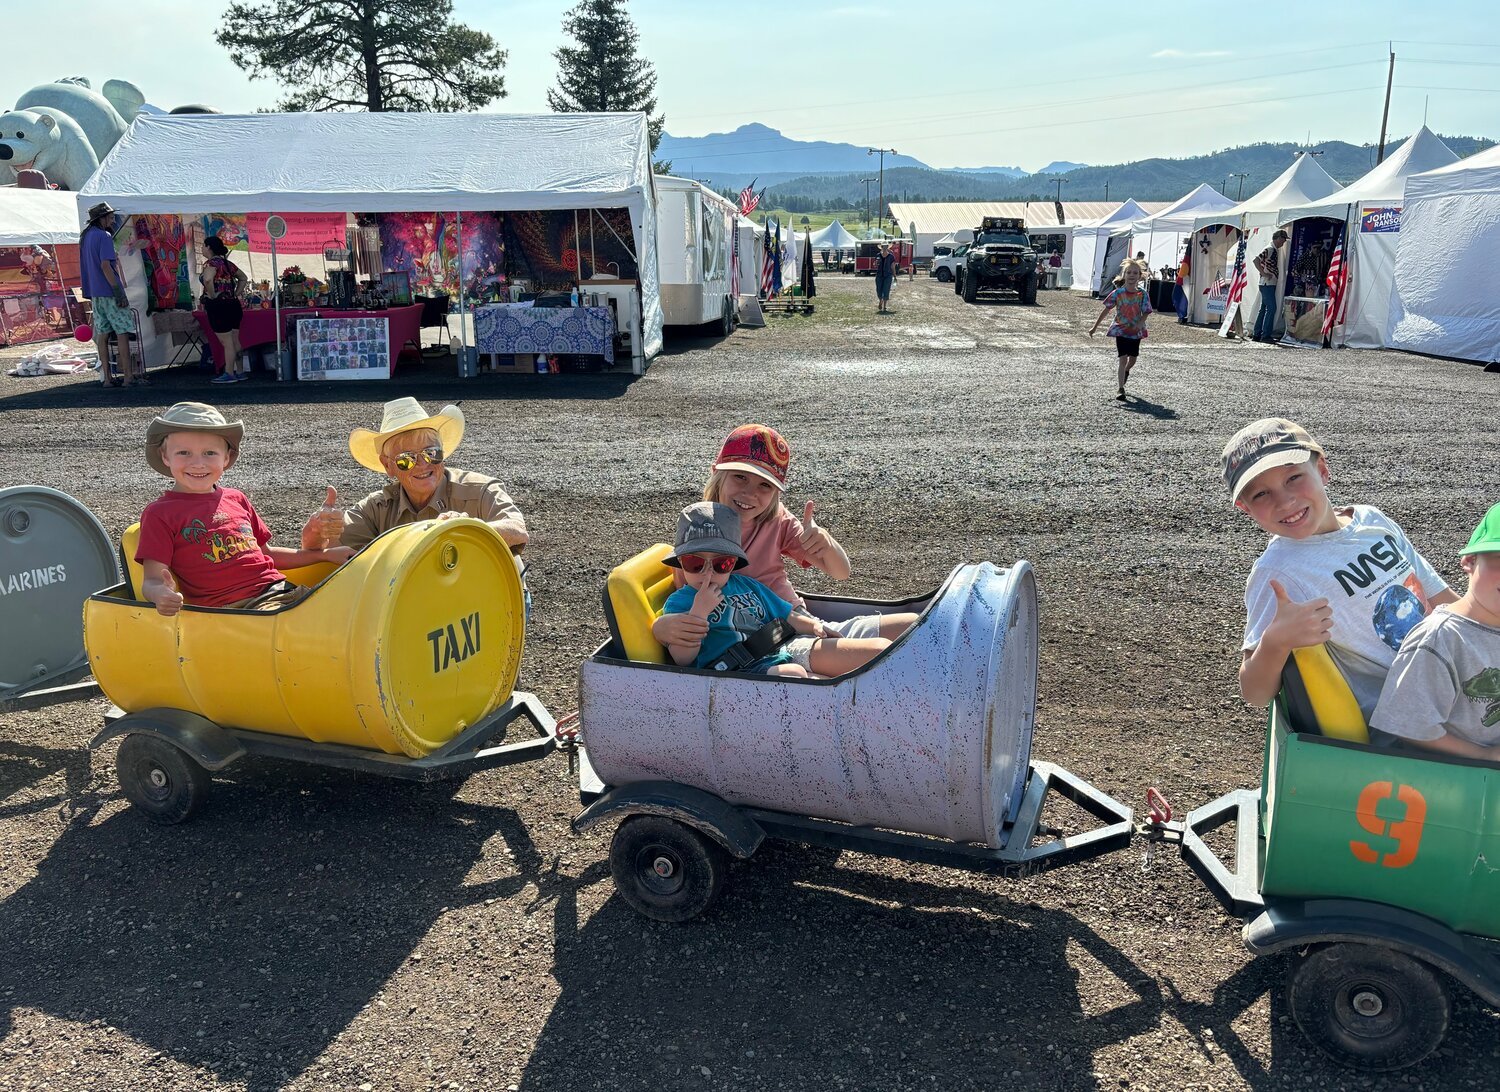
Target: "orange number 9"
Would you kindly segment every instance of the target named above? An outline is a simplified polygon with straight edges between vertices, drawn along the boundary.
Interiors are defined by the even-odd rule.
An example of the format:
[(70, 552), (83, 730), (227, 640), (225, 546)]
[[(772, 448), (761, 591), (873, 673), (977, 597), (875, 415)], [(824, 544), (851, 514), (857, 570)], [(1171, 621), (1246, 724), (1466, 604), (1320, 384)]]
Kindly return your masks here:
[[(1351, 852), (1361, 862), (1373, 864), (1378, 861), (1386, 868), (1400, 868), (1409, 865), (1417, 856), (1425, 821), (1426, 805), (1425, 797), (1414, 787), (1403, 784), (1394, 786), (1391, 781), (1376, 781), (1366, 785), (1360, 793), (1356, 808), (1356, 818), (1362, 828), (1374, 835), (1394, 838), (1398, 842), (1395, 852), (1383, 855), (1364, 841), (1350, 841)], [(1393, 796), (1405, 807), (1405, 818), (1387, 823), (1377, 815), (1377, 804)]]

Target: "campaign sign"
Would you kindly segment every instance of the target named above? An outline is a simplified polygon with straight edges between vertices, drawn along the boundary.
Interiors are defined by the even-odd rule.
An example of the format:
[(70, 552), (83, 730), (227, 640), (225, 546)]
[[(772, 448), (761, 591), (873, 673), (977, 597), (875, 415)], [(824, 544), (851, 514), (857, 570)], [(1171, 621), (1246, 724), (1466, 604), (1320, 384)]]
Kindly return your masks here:
[(1360, 233), (1395, 233), (1400, 231), (1400, 216), (1403, 206), (1361, 206)]

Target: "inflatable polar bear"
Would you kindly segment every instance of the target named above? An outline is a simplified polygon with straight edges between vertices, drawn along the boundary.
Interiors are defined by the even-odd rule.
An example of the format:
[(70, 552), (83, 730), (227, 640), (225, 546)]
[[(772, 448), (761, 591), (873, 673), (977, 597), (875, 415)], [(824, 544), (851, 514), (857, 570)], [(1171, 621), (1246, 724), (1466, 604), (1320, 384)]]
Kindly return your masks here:
[(72, 77), (32, 88), (20, 95), (13, 110), (0, 114), (0, 184), (13, 184), (20, 169), (33, 168), (43, 171), (50, 181), (67, 190), (79, 190), (129, 126), (144, 104), (144, 96), (132, 83), (116, 80), (106, 81), (102, 94), (93, 91), (83, 77)]

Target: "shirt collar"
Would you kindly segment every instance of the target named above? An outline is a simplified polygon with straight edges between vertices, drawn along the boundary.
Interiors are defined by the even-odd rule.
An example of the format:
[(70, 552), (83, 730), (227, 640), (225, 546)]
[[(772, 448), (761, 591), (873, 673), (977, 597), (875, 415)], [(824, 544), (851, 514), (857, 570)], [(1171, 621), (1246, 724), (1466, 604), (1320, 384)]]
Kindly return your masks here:
[(396, 508), (398, 515), (404, 511), (408, 511), (419, 518), (421, 512), (430, 509), (440, 512), (447, 510), (447, 498), (451, 481), (449, 470), (444, 466), (440, 480), (434, 493), (420, 510), (414, 506), (399, 482), (392, 482), (396, 495)]

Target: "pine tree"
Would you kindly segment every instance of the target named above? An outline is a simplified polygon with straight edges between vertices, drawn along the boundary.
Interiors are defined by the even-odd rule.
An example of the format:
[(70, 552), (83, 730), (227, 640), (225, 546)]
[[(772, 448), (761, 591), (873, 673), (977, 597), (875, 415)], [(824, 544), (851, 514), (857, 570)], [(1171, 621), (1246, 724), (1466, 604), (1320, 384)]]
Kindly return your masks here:
[(255, 78), (274, 78), (291, 89), (276, 107), (285, 111), (364, 109), (372, 111), (444, 111), (475, 110), (506, 94), (501, 71), (507, 55), (488, 34), (452, 22), (452, 0), (254, 0), (231, 3), (215, 36), (236, 65)]
[(556, 112), (592, 112), (641, 111), (647, 114), (653, 156), (664, 129), (664, 115), (650, 116), (658, 104), (655, 95), (656, 76), (653, 65), (637, 54), (638, 34), (624, 7), (624, 0), (582, 0), (565, 14), (563, 28), (577, 43), (576, 47), (561, 47), (554, 55), (559, 65), (557, 88), (547, 90), (548, 107)]

